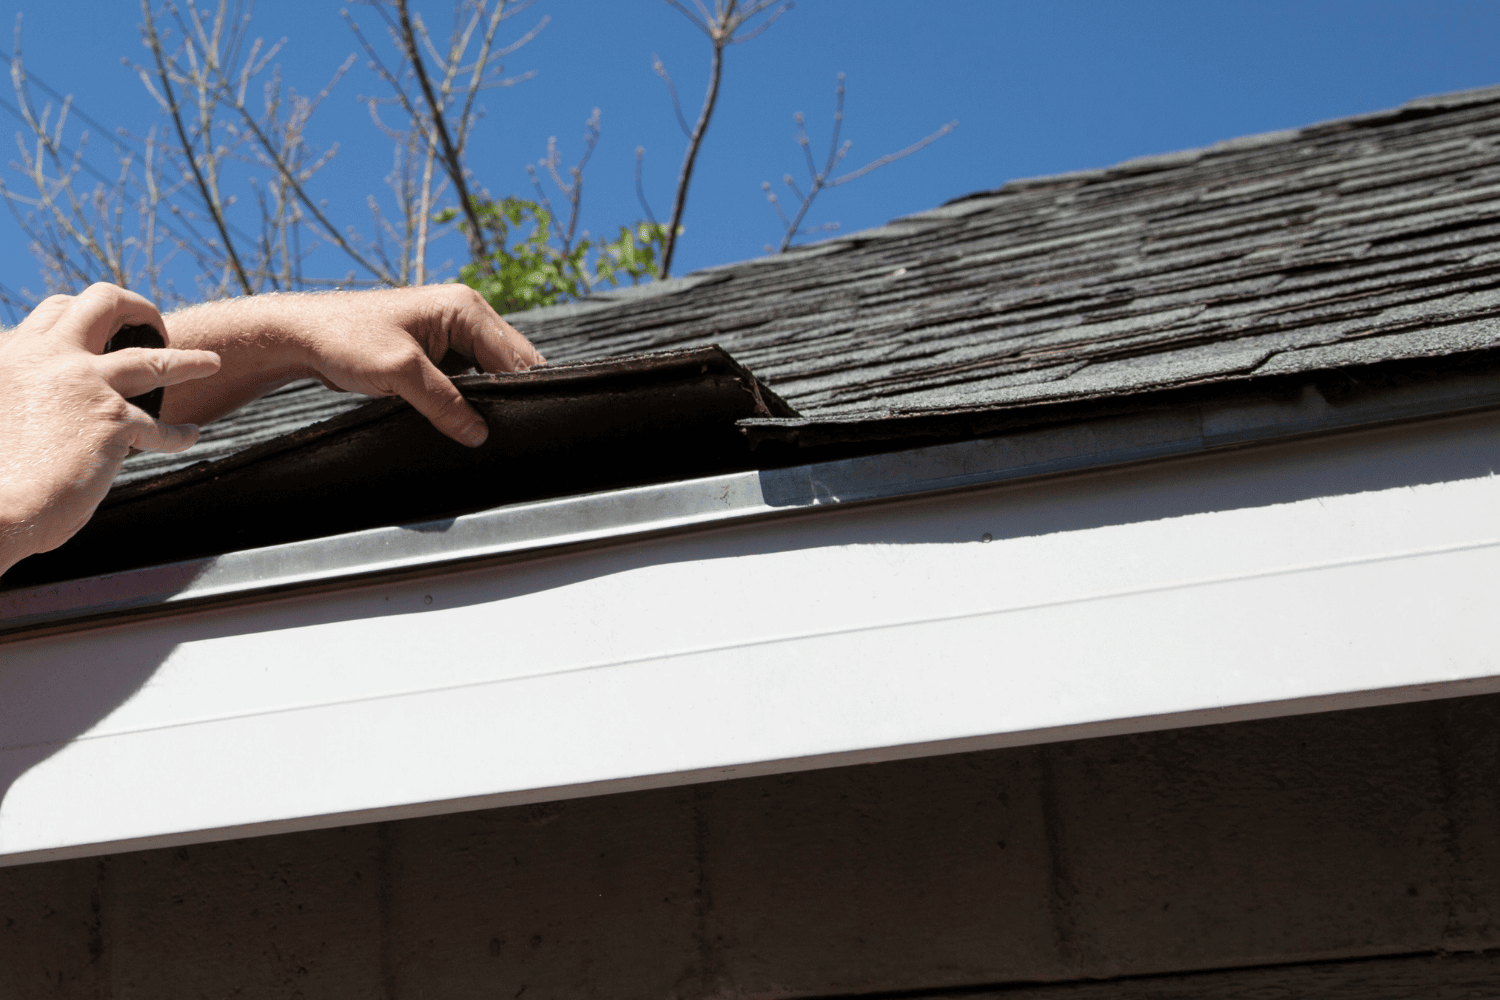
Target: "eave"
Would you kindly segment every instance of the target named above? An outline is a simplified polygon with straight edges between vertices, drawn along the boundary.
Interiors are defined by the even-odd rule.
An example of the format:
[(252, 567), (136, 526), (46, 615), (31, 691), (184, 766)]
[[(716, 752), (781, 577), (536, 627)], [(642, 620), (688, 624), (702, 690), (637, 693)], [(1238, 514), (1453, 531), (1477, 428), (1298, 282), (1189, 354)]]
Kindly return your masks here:
[(1499, 487), (1491, 474), (1500, 451), (1500, 381), (1481, 373), (1375, 388), (1332, 405), (1313, 385), (1269, 399), (1245, 397), (1034, 428), (997, 438), (521, 504), (408, 528), (383, 528), (0, 594), (0, 733), (0, 857), (13, 863), (858, 762), (1500, 690), (1500, 664), (1484, 625), (1500, 576)]

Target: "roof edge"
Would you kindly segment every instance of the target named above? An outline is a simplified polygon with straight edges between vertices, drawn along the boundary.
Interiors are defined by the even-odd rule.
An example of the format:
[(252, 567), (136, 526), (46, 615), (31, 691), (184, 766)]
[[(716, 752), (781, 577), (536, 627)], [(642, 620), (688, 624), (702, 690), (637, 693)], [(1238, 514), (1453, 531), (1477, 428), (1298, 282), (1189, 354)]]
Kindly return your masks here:
[(1397, 380), (1347, 395), (1307, 380), (1294, 392), (1272, 397), (1201, 400), (1189, 409), (1105, 414), (1091, 420), (1037, 426), (1003, 437), (980, 438), (509, 505), (434, 522), (382, 527), (0, 592), (0, 642), (67, 629), (272, 599), (291, 593), (323, 592), (386, 580), (701, 530), (737, 521), (811, 514), (833, 505), (887, 501), (1169, 459), (1500, 409), (1500, 385), (1491, 374), (1462, 379), (1412, 384)]
[[(1012, 179), (997, 188), (981, 190), (957, 197), (943, 203), (943, 208), (974, 199), (990, 198), (1027, 191), (1074, 187), (1097, 180), (1154, 172), (1192, 164), (1207, 156), (1288, 142), (1334, 129), (1381, 124), (1412, 113), (1433, 113), (1484, 104), (1500, 103), (1500, 84), (1417, 97), (1395, 107), (1322, 120), (1302, 126), (1234, 137), (1201, 146), (1134, 157), (1109, 166)], [(927, 213), (919, 213), (905, 218), (916, 219)]]

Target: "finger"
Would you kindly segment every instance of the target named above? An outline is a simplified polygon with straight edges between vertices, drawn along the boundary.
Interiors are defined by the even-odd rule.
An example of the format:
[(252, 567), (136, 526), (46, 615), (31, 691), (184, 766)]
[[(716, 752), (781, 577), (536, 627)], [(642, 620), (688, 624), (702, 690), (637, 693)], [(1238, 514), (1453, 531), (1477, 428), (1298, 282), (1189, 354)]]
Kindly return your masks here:
[(506, 321), (491, 311), (489, 321), (482, 324), (473, 339), (473, 355), (484, 371), (523, 371), (533, 366), (545, 364), (545, 359), (535, 346)]
[(469, 447), (478, 447), (488, 438), (488, 429), (482, 418), (464, 399), (452, 381), (441, 373), (433, 363), (421, 354), (414, 354), (411, 362), (403, 366), (392, 381), (393, 390), (427, 418), (440, 432)]
[(545, 362), (545, 358), (523, 335), (501, 317), (479, 296), (475, 295), (472, 302), (458, 314), (458, 321), (450, 331), (450, 342), (453, 348), (477, 361), (482, 370), (492, 372), (520, 371)]
[(100, 354), (108, 340), (123, 327), (133, 325), (150, 325), (165, 336), (166, 326), (159, 312), (151, 302), (138, 294), (108, 283), (95, 283), (68, 302), (51, 328), (50, 333), (65, 337), (94, 354)]
[(130, 446), (139, 451), (170, 453), (180, 452), (190, 447), (199, 439), (199, 428), (193, 424), (168, 424), (157, 420), (135, 407), (130, 407), (134, 412), (129, 416), (128, 430)]
[(128, 398), (143, 394), (157, 388), (210, 376), (218, 371), (221, 363), (218, 355), (212, 351), (168, 349), (130, 348), (100, 356), (95, 363), (111, 388)]

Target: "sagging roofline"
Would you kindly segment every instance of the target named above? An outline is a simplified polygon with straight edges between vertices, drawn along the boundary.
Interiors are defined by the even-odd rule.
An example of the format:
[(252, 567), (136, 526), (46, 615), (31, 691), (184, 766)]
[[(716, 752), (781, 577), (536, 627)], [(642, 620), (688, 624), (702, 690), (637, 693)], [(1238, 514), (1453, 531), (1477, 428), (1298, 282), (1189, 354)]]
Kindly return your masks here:
[(1330, 373), (1292, 386), (1282, 379), (1275, 393), (1212, 394), (1196, 401), (1022, 429), (1000, 436), (509, 505), (441, 520), (348, 533), (0, 592), (0, 642), (211, 607), (252, 603), (294, 593), (330, 590), (687, 532), (745, 520), (803, 516), (843, 505), (899, 500), (1339, 433), (1500, 408), (1500, 368), (1492, 364), (1460, 366), (1440, 377), (1369, 385), (1346, 397), (1330, 390)]

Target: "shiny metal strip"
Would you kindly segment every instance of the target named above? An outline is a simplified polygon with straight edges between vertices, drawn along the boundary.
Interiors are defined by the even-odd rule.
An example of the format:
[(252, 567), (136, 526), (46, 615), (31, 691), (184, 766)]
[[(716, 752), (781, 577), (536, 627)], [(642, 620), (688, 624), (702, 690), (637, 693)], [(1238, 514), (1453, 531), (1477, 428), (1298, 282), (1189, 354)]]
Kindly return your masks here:
[(1295, 401), (1197, 406), (1028, 431), (1001, 438), (970, 441), (776, 470), (746, 472), (502, 507), (441, 521), (369, 530), (0, 593), (0, 636), (16, 636), (65, 623), (108, 622), (136, 613), (252, 598), (257, 595), (496, 558), (698, 528), (747, 518), (796, 513), (831, 504), (883, 500), (1188, 455), (1230, 447), (1500, 407), (1500, 381), (1488, 376), (1450, 379), (1436, 386), (1394, 388), (1344, 405), (1332, 406), (1310, 385)]

